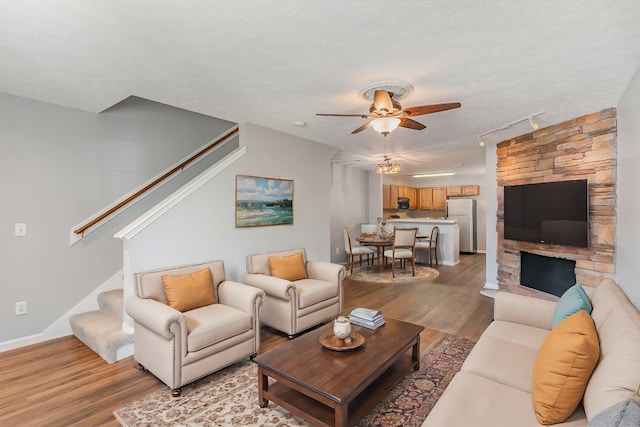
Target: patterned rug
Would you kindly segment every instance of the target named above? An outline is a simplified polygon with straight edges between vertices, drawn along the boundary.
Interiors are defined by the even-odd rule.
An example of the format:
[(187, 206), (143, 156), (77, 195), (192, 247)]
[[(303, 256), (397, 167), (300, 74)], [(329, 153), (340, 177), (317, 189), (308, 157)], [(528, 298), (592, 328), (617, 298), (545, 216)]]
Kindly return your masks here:
[(386, 267), (382, 266), (381, 270), (378, 272), (376, 267), (366, 266), (365, 265), (354, 268), (352, 274), (347, 269), (347, 277), (353, 280), (374, 283), (406, 283), (416, 281), (431, 281), (438, 277), (439, 273), (436, 269), (423, 265), (416, 264), (415, 269), (415, 276), (413, 276), (410, 263), (406, 269), (399, 268), (396, 264), (395, 278), (392, 277), (392, 273), (390, 265)]
[[(142, 399), (114, 412), (116, 418), (124, 427), (163, 426), (260, 426), (295, 427), (312, 425), (271, 402), (265, 409), (258, 406), (257, 387), (257, 365), (249, 360), (217, 372), (182, 388), (182, 396), (173, 399), (168, 388), (153, 393)], [(411, 372), (392, 389), (357, 425), (361, 427), (376, 426), (382, 427), (409, 426), (420, 426), (475, 344), (464, 338), (443, 333), (421, 356), (421, 367), (419, 371)]]

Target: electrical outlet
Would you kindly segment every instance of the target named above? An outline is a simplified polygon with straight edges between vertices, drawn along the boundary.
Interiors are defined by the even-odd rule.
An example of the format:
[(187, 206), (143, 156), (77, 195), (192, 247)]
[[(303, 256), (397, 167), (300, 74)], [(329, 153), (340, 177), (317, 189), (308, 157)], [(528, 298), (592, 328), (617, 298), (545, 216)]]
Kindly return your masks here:
[(25, 301), (20, 301), (15, 303), (15, 310), (16, 316), (21, 315), (27, 314), (27, 302)]
[(336, 254), (337, 254), (341, 253), (339, 251), (339, 247), (336, 247)]

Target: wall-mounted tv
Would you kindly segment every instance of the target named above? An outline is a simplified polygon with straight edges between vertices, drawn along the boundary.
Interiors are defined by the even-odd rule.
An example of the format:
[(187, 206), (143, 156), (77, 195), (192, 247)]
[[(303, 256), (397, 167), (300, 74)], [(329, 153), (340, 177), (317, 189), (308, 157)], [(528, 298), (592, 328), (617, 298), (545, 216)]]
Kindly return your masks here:
[(504, 239), (538, 243), (542, 243), (580, 247), (589, 247), (589, 207), (588, 184), (587, 179), (509, 186), (504, 187)]

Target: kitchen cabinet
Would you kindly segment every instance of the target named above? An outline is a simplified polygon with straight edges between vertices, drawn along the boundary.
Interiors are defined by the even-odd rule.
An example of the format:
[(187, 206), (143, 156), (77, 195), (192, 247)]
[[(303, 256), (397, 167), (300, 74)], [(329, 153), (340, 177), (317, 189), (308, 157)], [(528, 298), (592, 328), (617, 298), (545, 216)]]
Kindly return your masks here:
[(433, 208), (431, 209), (438, 210), (444, 210), (446, 203), (446, 189), (447, 188), (443, 187), (432, 188), (433, 192)]
[(392, 209), (396, 209), (397, 207), (397, 202), (399, 195), (399, 186), (391, 183), (390, 188), (390, 208)]
[(461, 196), (463, 195), (462, 190), (462, 186), (453, 186), (449, 187), (446, 187), (446, 195), (449, 197)]
[(417, 202), (418, 196), (418, 190), (415, 188), (409, 188), (409, 197), (408, 195), (410, 202), (409, 209), (414, 210), (418, 209), (418, 200)]
[(462, 186), (454, 186), (446, 187), (446, 193), (447, 197), (468, 196), (475, 196), (479, 195), (479, 185), (464, 185)]
[(418, 209), (425, 210), (433, 210), (433, 188), (417, 188), (418, 195), (417, 200), (418, 198)]
[(383, 184), (383, 194), (382, 192), (383, 200), (383, 209), (390, 209), (392, 208), (391, 201), (391, 192), (390, 185), (386, 184)]
[(479, 185), (464, 185), (466, 186), (462, 186), (462, 194), (465, 196), (475, 196), (479, 195)]

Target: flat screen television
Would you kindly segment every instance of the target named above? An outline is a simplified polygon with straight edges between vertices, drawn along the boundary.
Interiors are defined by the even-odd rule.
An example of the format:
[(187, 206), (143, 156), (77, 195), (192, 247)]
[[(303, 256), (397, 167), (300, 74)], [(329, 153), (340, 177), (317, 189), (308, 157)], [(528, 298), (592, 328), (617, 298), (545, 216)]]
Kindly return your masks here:
[(589, 210), (588, 183), (586, 179), (578, 180), (508, 186), (504, 186), (504, 239), (520, 241), (579, 247), (589, 247), (589, 233), (588, 220)]

